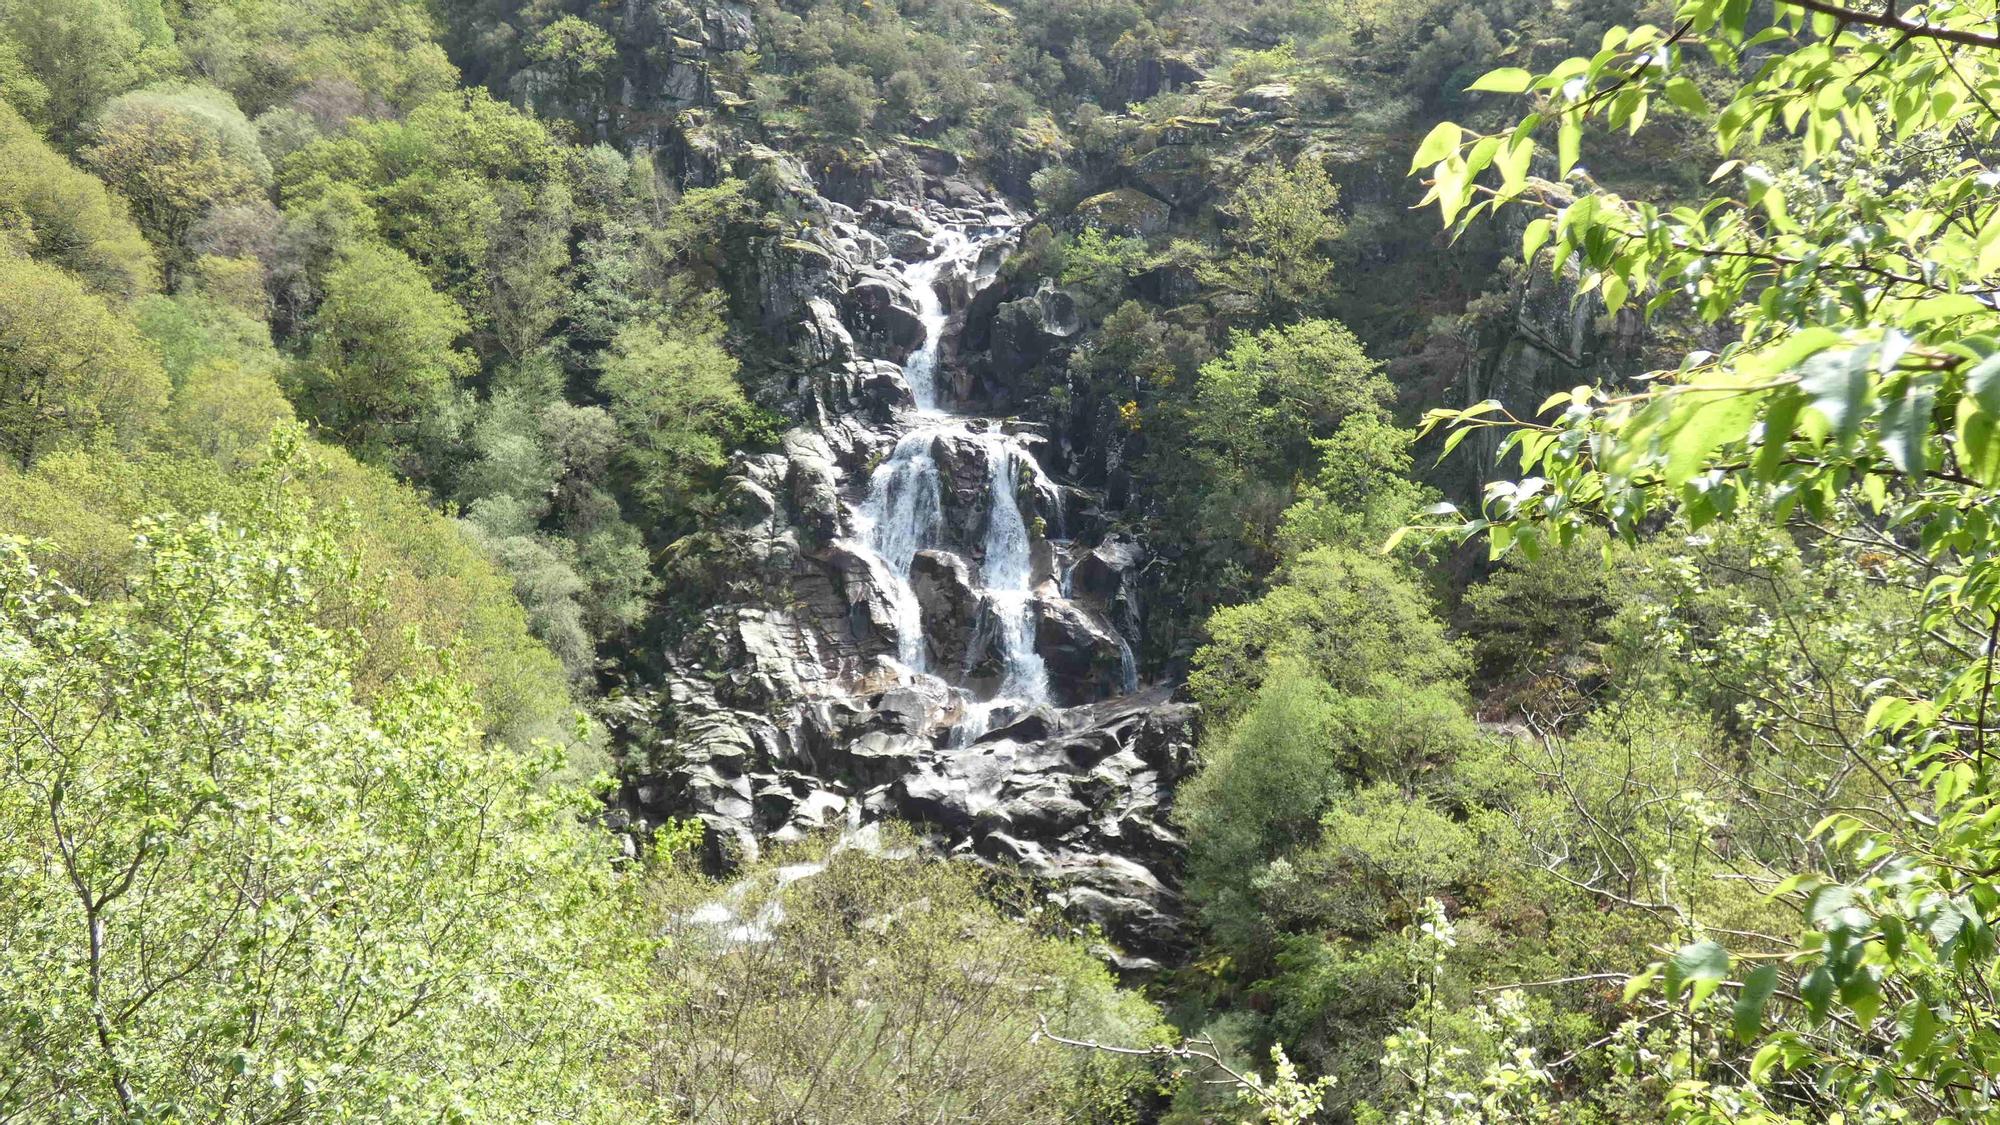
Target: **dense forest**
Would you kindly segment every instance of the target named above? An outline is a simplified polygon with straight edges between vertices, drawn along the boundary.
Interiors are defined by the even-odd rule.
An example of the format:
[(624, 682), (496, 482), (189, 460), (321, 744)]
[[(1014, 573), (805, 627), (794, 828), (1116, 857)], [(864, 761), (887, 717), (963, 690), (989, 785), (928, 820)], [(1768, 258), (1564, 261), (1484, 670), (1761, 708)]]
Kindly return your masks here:
[(1673, 1122), (2000, 1122), (2000, 779), (1991, 772), (2000, 607), (2000, 5), (1991, 0), (93, 0), (0, 0), (0, 1122), (668, 1122), (709, 1125)]

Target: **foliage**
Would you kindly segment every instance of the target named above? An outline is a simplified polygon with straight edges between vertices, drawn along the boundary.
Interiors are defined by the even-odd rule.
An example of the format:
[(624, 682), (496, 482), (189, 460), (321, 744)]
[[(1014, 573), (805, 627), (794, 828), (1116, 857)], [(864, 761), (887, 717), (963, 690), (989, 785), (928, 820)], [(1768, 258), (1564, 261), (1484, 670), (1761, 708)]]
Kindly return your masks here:
[(133, 444), (154, 424), (165, 405), (169, 382), (152, 347), (98, 295), (61, 269), (0, 250), (0, 447), (13, 462), (24, 467), (57, 448), (107, 439), (112, 446)]
[(797, 96), (801, 104), (807, 107), (817, 127), (825, 132), (844, 136), (859, 133), (871, 124), (880, 105), (880, 96), (871, 78), (832, 64), (815, 69), (802, 76)]
[(1448, 638), (1417, 586), (1391, 562), (1355, 550), (1329, 547), (1312, 550), (1287, 563), (1270, 593), (1254, 602), (1221, 610), (1209, 622), (1210, 643), (1197, 655), (1189, 680), (1190, 690), (1218, 725), (1240, 713), (1274, 669), (1287, 660), (1301, 661), (1304, 669), (1345, 695), (1368, 693), (1378, 685), (1446, 683), (1464, 674), (1464, 657), (1458, 645)]
[(181, 259), (183, 237), (210, 208), (262, 197), (273, 175), (250, 124), (227, 93), (211, 88), (171, 84), (148, 87), (113, 99), (96, 118), (91, 131), (92, 143), (82, 151), (82, 159), (133, 207), (136, 223), (162, 249), (170, 267)]
[(575, 796), (541, 786), (548, 760), (501, 749), (474, 734), (469, 691), (452, 677), (410, 677), (361, 706), (352, 695), (350, 638), (316, 625), (315, 583), (353, 580), (352, 566), (282, 510), (267, 511), (263, 539), (206, 522), (141, 522), (129, 598), (87, 603), (33, 564), (17, 540), (0, 547), (0, 699), (5, 916), (0, 1052), (9, 1075), (0, 1109), (39, 1118), (351, 1116), (408, 1121), (461, 1113), (486, 1120), (537, 1120), (554, 1097), (578, 1120), (618, 1114), (621, 1016), (635, 994), (638, 945), (619, 919), (623, 883), (608, 871), (605, 840), (577, 822)]
[(1233, 192), (1230, 207), (1240, 225), (1231, 235), (1236, 250), (1211, 268), (1205, 280), (1252, 300), (1257, 309), (1273, 319), (1322, 306), (1336, 265), (1326, 252), (1330, 242), (1341, 235), (1344, 225), (1334, 212), (1340, 193), (1320, 162), (1303, 156), (1289, 167), (1274, 163), (1256, 167)]
[(376, 455), (399, 442), (407, 440), (427, 412), (435, 410), (456, 385), (476, 369), (472, 357), (455, 345), (470, 327), (455, 304), (434, 290), (419, 268), (404, 253), (376, 243), (362, 242), (343, 247), (326, 277), (324, 298), (314, 317), (306, 360), (300, 373), (303, 405), (309, 414), (339, 437)]
[(1550, 674), (1574, 676), (1586, 672), (1574, 662), (1588, 661), (1608, 638), (1606, 630), (1616, 600), (1611, 592), (1617, 569), (1606, 565), (1602, 540), (1593, 536), (1566, 547), (1549, 550), (1532, 565), (1516, 555), (1505, 559), (1485, 580), (1464, 592), (1463, 608), (1468, 630), (1476, 636), (1475, 653), (1481, 678), (1489, 683)]
[(1478, 1008), (1479, 1029), (1496, 1040), (1482, 1070), (1469, 1051), (1439, 1042), (1436, 1036), (1440, 1006), (1439, 984), (1455, 941), (1455, 928), (1437, 899), (1426, 901), (1421, 921), (1415, 925), (1411, 950), (1420, 995), (1410, 1023), (1384, 1041), (1384, 1065), (1408, 1085), (1401, 1107), (1387, 1117), (1388, 1125), (1499, 1125), (1510, 1122), (1542, 1122), (1550, 1119), (1549, 1089), (1553, 1078), (1537, 1059), (1535, 1049), (1522, 1043), (1531, 1026), (1523, 993), (1504, 989)]
[(1378, 413), (1392, 392), (1351, 332), (1333, 321), (1309, 320), (1283, 327), (1233, 335), (1229, 351), (1201, 367), (1195, 391), (1192, 437), (1231, 474), (1280, 480), (1313, 463), (1316, 439), (1328, 438), (1345, 418)]
[(669, 332), (649, 324), (634, 324), (622, 330), (605, 356), (600, 382), (609, 400), (609, 410), (626, 435), (625, 455), (635, 474), (634, 489), (639, 498), (661, 514), (684, 512), (698, 500), (703, 479), (724, 464), (725, 442), (740, 438), (758, 419), (735, 380), (737, 362), (721, 347), (720, 327), (711, 314), (705, 321), (698, 315), (685, 318)]
[(1152, 1080), (1146, 1068), (1127, 1059), (1066, 1051), (1036, 1034), (1045, 1027), (1059, 1034), (1143, 1045), (1163, 1038), (1165, 1030), (1149, 1003), (1116, 988), (1106, 970), (1079, 946), (1043, 932), (1038, 918), (1007, 917), (991, 900), (1018, 901), (966, 864), (907, 856), (901, 836), (885, 833), (882, 854), (826, 844), (751, 866), (728, 884), (680, 872), (658, 884), (653, 906), (671, 942), (657, 964), (656, 987), (675, 1000), (649, 1032), (653, 1081), (677, 1119), (691, 1122), (874, 1121), (940, 1117), (998, 1123), (1129, 1121)]
[(1316, 474), (1299, 486), (1295, 503), (1283, 513), (1277, 535), (1282, 553), (1289, 558), (1318, 546), (1371, 546), (1381, 543), (1434, 501), (1437, 493), (1409, 478), (1413, 464), (1408, 450), (1414, 435), (1370, 411), (1344, 417), (1329, 437), (1313, 441), (1319, 455)]
[(1107, 307), (1123, 295), (1127, 283), (1144, 268), (1147, 257), (1145, 243), (1137, 237), (1113, 235), (1095, 226), (1087, 226), (1062, 245), (1059, 279), (1064, 285), (1078, 287), (1088, 296), (1093, 307)]
[(154, 254), (132, 222), (125, 203), (107, 190), (103, 182), (79, 169), (47, 145), (14, 110), (0, 104), (0, 235), (21, 251), (69, 270), (103, 295), (130, 300), (157, 285), (157, 266)]
[[(1793, 937), (1732, 956), (1712, 940), (1693, 941), (1641, 977), (1676, 1005), (1728, 989), (1737, 996), (1736, 1035), (1759, 1046), (1746, 1071), (1684, 1069), (1668, 1101), (1684, 1120), (1793, 1120), (1797, 1113), (1968, 1118), (1991, 1114), (1987, 1056), (1995, 959), (1989, 771), (1993, 528), (1992, 311), (1980, 298), (1995, 264), (1983, 166), (1958, 154), (2000, 130), (1985, 93), (2000, 62), (1991, 3), (1888, 9), (1780, 3), (1774, 21), (1752, 20), (1748, 4), (1682, 3), (1672, 28), (1619, 28), (1595, 57), (1487, 73), (1477, 89), (1535, 93), (1538, 108), (1513, 131), (1481, 136), (1442, 124), (1418, 152), (1445, 220), (1461, 224), (1502, 205), (1532, 209), (1523, 255), (1552, 243), (1555, 268), (1571, 268), (1614, 309), (1630, 299), (1736, 325), (1740, 336), (1716, 354), (1700, 352), (1636, 393), (1583, 387), (1543, 405), (1562, 410), (1550, 423), (1519, 423), (1495, 403), (1437, 416), (1462, 426), (1505, 425), (1527, 481), (1496, 483), (1467, 532), (1486, 534), (1496, 555), (1518, 546), (1529, 557), (1596, 524), (1629, 538), (1670, 515), (1698, 532), (1734, 510), (1794, 523), (1833, 559), (1880, 551), (1878, 575), (1918, 591), (1898, 625), (1930, 659), (1876, 665), (1882, 674), (1850, 682), (1808, 678), (1758, 708), (1771, 730), (1839, 734), (1832, 751), (1869, 779), (1870, 799), (1828, 815), (1811, 833), (1812, 865), (1767, 887), (1803, 912)], [(1754, 50), (1768, 61), (1728, 83), (1713, 133), (1725, 156), (1708, 197), (1671, 210), (1601, 190), (1574, 195), (1527, 175), (1539, 129), (1553, 128), (1558, 173), (1577, 167), (1587, 124), (1642, 129), (1651, 109), (1701, 112), (1709, 100), (1692, 61), (1699, 50), (1731, 67)], [(1750, 147), (1772, 137), (1794, 154), (1778, 167)], [(1811, 653), (1822, 643), (1815, 629), (1789, 648)]]
[(48, 4), (29, 0), (10, 0), (0, 8), (0, 29), (21, 69), (7, 88), (12, 107), (64, 147), (72, 150), (81, 139), (82, 128), (105, 102), (143, 79), (155, 64), (131, 18), (133, 9), (119, 0), (54, 0)]
[[(315, 603), (325, 612), (323, 627), (359, 631), (352, 676), (364, 702), (410, 675), (436, 674), (447, 654), (476, 692), (482, 726), (506, 743), (523, 748), (536, 738), (569, 742), (578, 781), (597, 769), (575, 729), (573, 706), (559, 664), (529, 636), (522, 611), (499, 576), (454, 522), (436, 513), (388, 474), (360, 465), (336, 448), (307, 445), (280, 429), (270, 451), (250, 458), (248, 473), (228, 471), (205, 453), (143, 455), (129, 460), (68, 452), (43, 459), (31, 473), (9, 475), (0, 491), (0, 529), (38, 541), (35, 553), (87, 598), (115, 597), (135, 563), (127, 525), (138, 518), (172, 512), (191, 519), (214, 511), (236, 525), (254, 524), (274, 504), (304, 505), (315, 528), (333, 536), (343, 554), (353, 557), (371, 580), (320, 589)], [(276, 476), (288, 490), (274, 499), (269, 478)]]

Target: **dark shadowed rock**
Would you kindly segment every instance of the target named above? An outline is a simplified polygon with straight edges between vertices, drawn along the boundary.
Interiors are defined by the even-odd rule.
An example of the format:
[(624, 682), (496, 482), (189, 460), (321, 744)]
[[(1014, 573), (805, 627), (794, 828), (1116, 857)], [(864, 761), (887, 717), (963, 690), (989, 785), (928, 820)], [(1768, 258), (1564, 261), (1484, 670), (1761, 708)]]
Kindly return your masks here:
[(1061, 703), (1071, 706), (1106, 699), (1125, 690), (1125, 651), (1117, 634), (1110, 627), (1073, 602), (1058, 597), (1037, 600), (1036, 645), (1049, 667), (1053, 689)]
[(901, 362), (923, 341), (924, 329), (910, 296), (892, 280), (878, 277), (863, 277), (841, 295), (841, 312), (854, 338), (874, 354)]
[(979, 596), (973, 586), (971, 568), (962, 556), (944, 551), (920, 551), (912, 561), (910, 582), (919, 604), (932, 667), (944, 670), (962, 669), (967, 663), (968, 647), (978, 620)]

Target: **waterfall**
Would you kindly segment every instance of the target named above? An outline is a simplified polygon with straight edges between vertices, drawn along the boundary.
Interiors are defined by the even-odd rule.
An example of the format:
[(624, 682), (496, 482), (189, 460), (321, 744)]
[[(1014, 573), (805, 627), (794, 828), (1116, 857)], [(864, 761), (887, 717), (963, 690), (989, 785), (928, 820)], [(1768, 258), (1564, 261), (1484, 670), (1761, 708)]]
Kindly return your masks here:
[(1136, 657), (1130, 643), (1120, 630), (1114, 626), (1111, 632), (1117, 643), (1121, 662), (1121, 690), (1127, 695), (1139, 690)]
[(1000, 624), (1000, 639), (1005, 670), (999, 695), (1034, 703), (1046, 703), (1050, 697), (1046, 665), (1035, 646), (1032, 543), (1018, 501), (1021, 455), (1013, 444), (995, 436), (982, 441), (988, 460), (990, 505), (983, 545), (982, 581)]
[(970, 242), (964, 231), (953, 228), (946, 231), (934, 256), (907, 268), (904, 277), (917, 306), (917, 312), (925, 333), (923, 341), (904, 363), (905, 377), (919, 411), (929, 412), (938, 409), (936, 374), (948, 314), (937, 291), (937, 283), (945, 270), (960, 262)]
[(872, 474), (868, 495), (856, 514), (855, 524), (872, 550), (885, 565), (893, 581), (887, 584), (898, 636), (899, 658), (914, 671), (923, 672), (927, 664), (920, 606), (909, 580), (914, 555), (934, 541), (942, 517), (940, 473), (933, 450), (936, 431), (925, 429), (904, 435), (887, 460)]
[[(977, 555), (974, 589), (983, 611), (967, 650), (968, 662), (996, 656), (1000, 674), (987, 699), (957, 688), (962, 717), (952, 741), (963, 746), (1008, 714), (1054, 702), (1049, 669), (1037, 646), (1036, 542), (1052, 530), (1029, 526), (1035, 512), (1056, 522), (1055, 534), (1065, 531), (1064, 495), (1030, 454), (1027, 440), (987, 419), (955, 415), (940, 404), (950, 396), (940, 376), (950, 314), (943, 290), (994, 235), (964, 226), (947, 226), (931, 239), (929, 257), (893, 266), (916, 309), (924, 335), (902, 365), (914, 408), (899, 413), (903, 431), (888, 455), (872, 469), (864, 496), (852, 510), (853, 544), (866, 558), (893, 616), (899, 662), (917, 675), (962, 676), (971, 669), (930, 669), (923, 611), (910, 579), (915, 555), (930, 548)], [(970, 529), (947, 519), (947, 487), (963, 487), (967, 456), (984, 459), (984, 527)], [(1125, 687), (1136, 686), (1136, 661), (1120, 636)], [(945, 480), (944, 465), (950, 465), (954, 481)], [(975, 534), (978, 542), (954, 541)]]

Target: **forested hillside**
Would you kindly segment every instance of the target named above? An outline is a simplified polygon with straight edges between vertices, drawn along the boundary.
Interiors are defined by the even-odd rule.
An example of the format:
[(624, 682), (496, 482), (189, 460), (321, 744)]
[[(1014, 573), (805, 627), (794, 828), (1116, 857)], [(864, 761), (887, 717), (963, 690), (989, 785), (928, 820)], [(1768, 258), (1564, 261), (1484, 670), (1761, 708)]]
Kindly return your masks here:
[(651, 1121), (713, 1125), (2000, 1121), (2000, 782), (1991, 777), (2000, 488), (2000, 8), (1991, 0), (545, 0), (0, 0), (0, 1122)]

